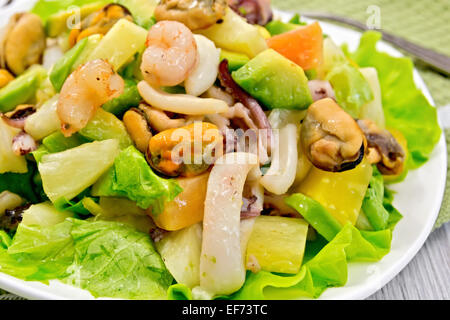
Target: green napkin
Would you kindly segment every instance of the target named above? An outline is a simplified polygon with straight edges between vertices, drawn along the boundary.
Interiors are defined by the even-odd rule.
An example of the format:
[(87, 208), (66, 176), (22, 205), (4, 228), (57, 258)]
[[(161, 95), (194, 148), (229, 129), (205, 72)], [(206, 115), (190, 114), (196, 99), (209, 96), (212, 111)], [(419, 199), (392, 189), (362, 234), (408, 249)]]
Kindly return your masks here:
[[(301, 13), (303, 11), (327, 12), (356, 19), (362, 22), (367, 22), (372, 13), (379, 8), (381, 28), (419, 44), (450, 56), (450, 10), (450, 2), (446, 0), (420, 1), (412, 0), (332, 0), (272, 0), (273, 6), (281, 10)], [(420, 65), (416, 64), (417, 68), (427, 85), (435, 102), (437, 107), (450, 104), (450, 79)], [(443, 202), (439, 216), (435, 225), (436, 229), (444, 223), (450, 221), (450, 175), (447, 174), (447, 184)], [(449, 150), (450, 129), (446, 129), (447, 149)]]

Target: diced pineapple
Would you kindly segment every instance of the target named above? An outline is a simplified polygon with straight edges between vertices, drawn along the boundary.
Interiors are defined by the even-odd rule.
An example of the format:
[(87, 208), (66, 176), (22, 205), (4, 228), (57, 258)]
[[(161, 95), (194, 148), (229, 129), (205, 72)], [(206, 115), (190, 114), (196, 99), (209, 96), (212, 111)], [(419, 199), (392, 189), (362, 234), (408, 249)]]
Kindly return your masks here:
[(94, 140), (100, 141), (110, 139), (117, 139), (119, 142), (120, 149), (124, 149), (133, 144), (133, 143), (122, 121), (121, 121), (113, 114), (102, 109), (98, 109), (95, 115), (90, 121), (84, 128), (80, 130), (79, 134), (89, 139)]
[(245, 54), (252, 58), (268, 48), (266, 41), (260, 32), (257, 27), (249, 24), (232, 10), (228, 8), (222, 23), (203, 30), (198, 30), (197, 32), (205, 36), (214, 42), (215, 42), (216, 46), (228, 50)]
[(372, 167), (365, 158), (362, 163), (352, 170), (339, 173), (326, 172), (317, 168), (313, 167), (308, 175), (302, 182), (296, 191), (304, 194), (317, 201), (328, 210), (339, 223), (344, 226), (348, 222), (355, 224), (359, 214), (365, 194), (372, 176)]
[(1, 118), (0, 120), (0, 174), (8, 172), (20, 173), (24, 173), (28, 172), (26, 160), (23, 156), (19, 156), (14, 153), (12, 149), (12, 143), (13, 139), (21, 130), (8, 126)]
[(372, 67), (362, 68), (359, 70), (368, 83), (373, 93), (374, 99), (361, 107), (360, 114), (360, 119), (369, 119), (375, 122), (379, 128), (385, 128), (385, 117), (382, 104), (382, 97), (379, 79), (378, 74), (376, 69)]
[(10, 210), (16, 208), (22, 204), (24, 203), (24, 201), (19, 195), (12, 193), (8, 191), (4, 191), (0, 193), (0, 216), (2, 216), (5, 212), (5, 210)]
[(119, 154), (119, 142), (116, 140), (104, 140), (106, 141), (87, 143), (75, 148), (58, 153), (44, 155), (39, 163), (38, 168), (42, 178), (44, 190), (49, 199), (54, 202), (62, 198), (70, 200), (90, 186), (104, 173), (113, 165), (115, 157)]
[(147, 31), (133, 23), (125, 19), (122, 19), (116, 23), (102, 39), (94, 51), (92, 52), (87, 61), (91, 61), (97, 59), (103, 59), (108, 61), (113, 67), (116, 72), (137, 53), (144, 49), (147, 35)]
[(257, 218), (247, 246), (246, 259), (247, 268), (252, 269), (254, 268), (272, 272), (295, 274), (299, 272), (303, 259), (308, 229), (308, 223), (302, 219), (272, 216), (261, 216)]
[(178, 283), (183, 284), (191, 288), (198, 286), (200, 283), (200, 260), (202, 240), (202, 228), (201, 224), (196, 224), (179, 231), (169, 233), (160, 241), (155, 244), (156, 247), (169, 271)]
[(67, 218), (73, 217), (73, 213), (66, 211), (60, 211), (55, 208), (50, 202), (46, 202), (34, 205), (33, 205), (23, 213), (23, 218), (22, 223), (27, 226), (36, 225), (44, 227), (52, 226), (58, 224), (62, 222)]
[(37, 112), (31, 115), (26, 119), (25, 124), (25, 131), (33, 137), (34, 139), (39, 141), (52, 133), (60, 129), (61, 123), (57, 114), (57, 104), (59, 95), (55, 95), (52, 99), (49, 100), (40, 107)]

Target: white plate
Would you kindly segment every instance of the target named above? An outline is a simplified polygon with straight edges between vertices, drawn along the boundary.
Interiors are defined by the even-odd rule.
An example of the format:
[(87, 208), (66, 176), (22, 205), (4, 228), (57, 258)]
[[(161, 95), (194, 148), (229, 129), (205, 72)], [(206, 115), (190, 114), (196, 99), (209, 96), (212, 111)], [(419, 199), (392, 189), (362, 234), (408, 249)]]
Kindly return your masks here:
[[(441, 140), (433, 152), (429, 161), (418, 170), (411, 171), (405, 181), (393, 187), (397, 193), (395, 197), (394, 204), (404, 216), (394, 231), (391, 252), (380, 261), (376, 263), (349, 263), (348, 283), (343, 287), (327, 289), (320, 299), (364, 299), (380, 289), (400, 272), (411, 260), (422, 246), (430, 233), (437, 217), (441, 204), (445, 187), (447, 168), (447, 155), (445, 139), (443, 134)], [(30, 299), (93, 299), (89, 292), (65, 285), (57, 281), (51, 281), (49, 286), (36, 282), (26, 282), (4, 274), (0, 274), (0, 287), (11, 292)], [(351, 50), (355, 49), (359, 42), (360, 33), (325, 23), (320, 23), (323, 29), (337, 44), (348, 43)], [(17, 0), (14, 6), (0, 12), (0, 21), (4, 22), (14, 12), (32, 7), (33, 1)], [(419, 74), (415, 71), (415, 82), (429, 100), (433, 104), (431, 96)], [(401, 56), (401, 53), (386, 43), (380, 42), (377, 48), (394, 56)], [(280, 16), (288, 18), (292, 14), (279, 13)]]

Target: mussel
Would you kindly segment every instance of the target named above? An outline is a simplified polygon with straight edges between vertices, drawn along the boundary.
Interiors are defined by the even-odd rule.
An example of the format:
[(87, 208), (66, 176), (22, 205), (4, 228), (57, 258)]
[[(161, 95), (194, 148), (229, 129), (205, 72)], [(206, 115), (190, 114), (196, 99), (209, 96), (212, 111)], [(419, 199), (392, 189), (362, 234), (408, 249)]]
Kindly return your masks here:
[(17, 13), (11, 17), (7, 26), (2, 29), (0, 36), (0, 68), (9, 70), (17, 76), (23, 73), (31, 65), (40, 63), (42, 58), (43, 53), (46, 47), (46, 38), (43, 24), (41, 20), (37, 15), (30, 13)]
[(330, 98), (326, 98), (314, 102), (309, 108), (302, 125), (301, 137), (302, 145), (305, 153), (312, 164), (318, 168), (326, 171), (335, 172), (341, 172), (353, 169), (363, 160), (366, 147), (366, 141), (363, 133), (354, 119), (339, 106), (335, 101)]
[(207, 28), (213, 25), (221, 19), (225, 15), (227, 6), (227, 0), (161, 0), (159, 4), (156, 8), (154, 14), (157, 21), (168, 20), (177, 21), (183, 23), (191, 30), (195, 30)]

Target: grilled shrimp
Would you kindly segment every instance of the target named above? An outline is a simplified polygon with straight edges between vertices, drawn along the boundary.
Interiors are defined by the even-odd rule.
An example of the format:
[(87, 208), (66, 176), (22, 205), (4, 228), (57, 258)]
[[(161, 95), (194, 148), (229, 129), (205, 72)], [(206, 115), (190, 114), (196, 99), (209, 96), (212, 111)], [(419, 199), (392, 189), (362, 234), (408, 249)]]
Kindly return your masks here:
[(98, 59), (87, 63), (77, 68), (66, 80), (61, 90), (57, 107), (57, 113), (62, 125), (61, 128), (63, 134), (67, 137), (80, 130), (85, 127), (90, 120), (95, 114), (96, 110), (108, 101), (118, 96), (123, 92), (124, 86), (124, 80), (115, 72), (110, 64), (103, 60)]
[(197, 45), (192, 33), (184, 24), (174, 21), (160, 21), (150, 29), (147, 39), (147, 48), (143, 55), (141, 69), (145, 80), (150, 84), (156, 86), (174, 86), (183, 82), (195, 67), (197, 62)]

